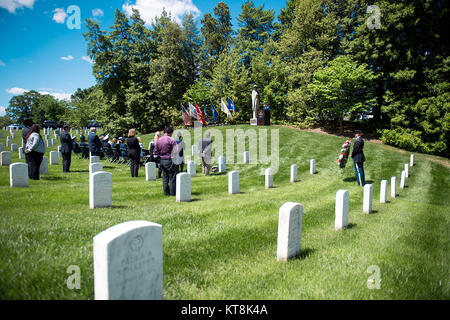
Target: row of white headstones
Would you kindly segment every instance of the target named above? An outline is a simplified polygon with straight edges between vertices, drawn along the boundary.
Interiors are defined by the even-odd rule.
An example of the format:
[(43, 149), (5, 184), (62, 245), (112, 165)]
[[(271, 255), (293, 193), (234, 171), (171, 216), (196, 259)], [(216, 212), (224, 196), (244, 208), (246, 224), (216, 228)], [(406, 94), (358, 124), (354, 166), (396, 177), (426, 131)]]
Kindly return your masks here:
[[(94, 272), (94, 283), (95, 299), (103, 300), (108, 299), (137, 299), (154, 300), (163, 299), (163, 265), (162, 242), (162, 226), (153, 222), (143, 221), (130, 221), (112, 227), (95, 236), (93, 240)], [(301, 248), (303, 205), (299, 203), (287, 202), (280, 207), (279, 212), (277, 248), (277, 261), (286, 261), (299, 255)], [(104, 172), (99, 157), (91, 156), (89, 168), (89, 199), (91, 208), (108, 207), (112, 206), (112, 173)], [(349, 191), (340, 189), (336, 194), (335, 213), (335, 229), (340, 230), (348, 227)], [(177, 178), (177, 201), (190, 201), (191, 193), (191, 176), (195, 176), (196, 166), (195, 161), (189, 161), (188, 166), (188, 173), (178, 173)], [(10, 164), (10, 174), (11, 180), (28, 179), (27, 170), (27, 165), (22, 163)], [(373, 186), (369, 184), (364, 186), (363, 213), (372, 213), (372, 204)], [(239, 193), (239, 171), (230, 171), (228, 175), (228, 193), (233, 194)], [(156, 180), (156, 164), (149, 161), (146, 165), (146, 180)], [(410, 164), (405, 164), (405, 169), (402, 173), (400, 187), (405, 188), (405, 180), (409, 175), (409, 166), (414, 166), (414, 155), (411, 155)], [(265, 171), (265, 185), (267, 189), (273, 187), (273, 172), (270, 168)], [(381, 184), (380, 203), (386, 203), (387, 193), (387, 180), (383, 180)], [(396, 198), (396, 177), (391, 177), (391, 197)], [(297, 182), (297, 165), (291, 165), (291, 182)], [(310, 161), (310, 173), (315, 174), (315, 160)], [(219, 160), (225, 167), (225, 158)]]

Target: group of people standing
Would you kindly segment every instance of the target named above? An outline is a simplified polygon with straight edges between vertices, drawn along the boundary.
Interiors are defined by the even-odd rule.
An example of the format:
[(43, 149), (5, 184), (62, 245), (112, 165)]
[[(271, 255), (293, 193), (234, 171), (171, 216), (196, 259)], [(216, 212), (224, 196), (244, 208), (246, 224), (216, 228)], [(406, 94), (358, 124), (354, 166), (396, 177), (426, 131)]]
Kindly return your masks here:
[[(155, 162), (158, 168), (158, 175), (159, 179), (163, 174), (163, 191), (165, 196), (174, 196), (176, 193), (176, 175), (184, 170), (184, 153), (185, 145), (181, 133), (179, 132), (175, 141), (172, 137), (174, 129), (169, 126), (164, 129), (164, 134), (157, 132), (154, 138), (149, 144), (150, 156), (150, 161)], [(30, 119), (24, 121), (25, 128), (22, 131), (22, 136), (26, 161), (28, 165), (28, 174), (30, 179), (39, 180), (39, 174), (40, 168), (46, 148), (40, 132), (41, 127)], [(138, 177), (138, 173), (142, 156), (142, 144), (140, 138), (136, 136), (136, 129), (130, 129), (126, 141), (128, 156), (130, 160), (130, 169), (132, 177)], [(358, 186), (365, 186), (365, 177), (363, 163), (365, 159), (363, 151), (364, 144), (361, 131), (356, 131), (355, 136), (356, 140), (353, 149), (352, 156)], [(73, 139), (70, 134), (70, 127), (65, 125), (60, 136), (61, 146), (61, 151), (63, 162), (63, 172), (70, 172), (71, 158), (73, 147)], [(208, 176), (211, 170), (212, 142), (209, 132), (206, 132), (204, 138), (200, 141), (199, 146), (200, 155), (202, 160), (202, 173)], [(91, 128), (88, 136), (89, 148), (91, 155), (103, 157), (102, 147), (103, 148), (102, 142), (96, 133), (96, 128)]]

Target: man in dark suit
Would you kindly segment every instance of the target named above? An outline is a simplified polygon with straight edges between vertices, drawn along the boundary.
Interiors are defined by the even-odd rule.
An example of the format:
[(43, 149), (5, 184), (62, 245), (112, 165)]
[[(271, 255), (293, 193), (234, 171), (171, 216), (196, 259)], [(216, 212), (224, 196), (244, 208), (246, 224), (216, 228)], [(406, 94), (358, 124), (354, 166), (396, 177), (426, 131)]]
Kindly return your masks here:
[(92, 127), (88, 136), (88, 138), (89, 150), (92, 156), (98, 156), (102, 157), (102, 151), (101, 153), (102, 144), (99, 138), (96, 133), (96, 128), (94, 127)]
[(354, 167), (358, 186), (360, 186), (364, 187), (365, 183), (365, 177), (363, 163), (365, 161), (365, 157), (363, 151), (364, 146), (364, 142), (362, 138), (362, 133), (360, 130), (356, 130), (355, 133), (355, 137), (356, 139), (351, 156), (354, 162)]
[(61, 148), (61, 152), (63, 160), (63, 172), (68, 172), (70, 171), (71, 159), (71, 155), (73, 147), (73, 143), (72, 138), (69, 132), (71, 128), (67, 125), (63, 125), (63, 131), (60, 136)]
[[(26, 119), (24, 122), (24, 127), (22, 130), (22, 134), (23, 146), (25, 150), (26, 142), (26, 137), (30, 129), (33, 124), (33, 120), (31, 119)], [(30, 153), (25, 153), (26, 162), (28, 166), (28, 173), (30, 179), (31, 177), (31, 157)]]

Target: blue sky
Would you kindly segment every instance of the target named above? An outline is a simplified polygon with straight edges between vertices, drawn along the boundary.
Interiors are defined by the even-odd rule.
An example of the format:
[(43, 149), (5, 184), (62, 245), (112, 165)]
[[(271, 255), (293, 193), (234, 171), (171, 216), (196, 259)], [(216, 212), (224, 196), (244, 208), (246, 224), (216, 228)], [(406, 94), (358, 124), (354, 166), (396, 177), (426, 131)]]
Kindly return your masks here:
[[(192, 11), (197, 18), (199, 30), (201, 17), (206, 13), (211, 12), (218, 1), (190, 0), (100, 0), (85, 1), (64, 0), (0, 0), (0, 116), (5, 114), (5, 108), (9, 105), (9, 101), (14, 95), (21, 94), (26, 90), (35, 90), (44, 94), (50, 94), (59, 99), (66, 99), (78, 88), (86, 88), (95, 84), (95, 79), (92, 73), (92, 65), (87, 56), (87, 44), (82, 34), (87, 31), (83, 22), (88, 18), (95, 19), (103, 30), (108, 30), (113, 23), (114, 11), (118, 8), (125, 12), (131, 11), (132, 7), (138, 8), (144, 20), (150, 22), (153, 16), (160, 14), (163, 7), (172, 12), (172, 16), (177, 20), (181, 18), (186, 11)], [(264, 4), (266, 9), (274, 9), (276, 17), (286, 4), (286, 0), (253, 0), (256, 6)], [(234, 27), (238, 24), (236, 18), (241, 10), (241, 4), (245, 0), (224, 0), (230, 8)], [(75, 23), (75, 12), (67, 10), (71, 5), (79, 6), (81, 19), (81, 28), (68, 28)]]

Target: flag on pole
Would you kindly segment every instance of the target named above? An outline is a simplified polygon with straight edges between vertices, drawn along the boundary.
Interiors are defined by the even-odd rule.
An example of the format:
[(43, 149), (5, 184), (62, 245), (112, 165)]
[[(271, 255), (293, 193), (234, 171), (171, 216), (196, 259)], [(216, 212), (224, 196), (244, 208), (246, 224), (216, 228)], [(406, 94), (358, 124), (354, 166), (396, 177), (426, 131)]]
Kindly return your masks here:
[(214, 124), (215, 123), (217, 122), (218, 114), (215, 108), (214, 107), (213, 103), (212, 102), (211, 100), (211, 107), (214, 120)]
[(192, 123), (190, 115), (183, 105), (181, 105), (182, 107), (182, 113), (185, 126), (186, 125), (192, 125)]
[(222, 98), (221, 100), (221, 111), (222, 111), (227, 114), (227, 118), (232, 119), (232, 116), (229, 109), (228, 108), (226, 104), (223, 100)]
[(211, 122), (208, 117), (207, 115), (206, 104), (204, 104), (204, 117), (207, 123), (210, 123)]
[(190, 116), (194, 117), (197, 120), (199, 120), (199, 116), (195, 107), (190, 103), (189, 104), (189, 112)]
[(228, 102), (228, 109), (233, 111), (234, 115), (236, 112), (236, 111), (234, 103), (228, 98), (227, 100)]
[(205, 120), (201, 111), (197, 104), (194, 101), (195, 108), (199, 118), (196, 120), (199, 120), (202, 124), (206, 125), (208, 124)]

